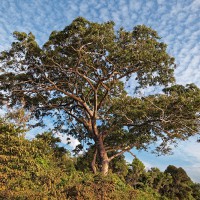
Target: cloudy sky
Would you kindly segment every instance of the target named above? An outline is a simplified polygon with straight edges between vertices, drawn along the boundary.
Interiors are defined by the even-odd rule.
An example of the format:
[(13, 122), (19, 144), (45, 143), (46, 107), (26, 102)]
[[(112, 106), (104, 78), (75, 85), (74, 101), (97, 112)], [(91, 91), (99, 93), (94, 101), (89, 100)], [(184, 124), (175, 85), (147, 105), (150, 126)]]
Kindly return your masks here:
[[(71, 23), (76, 17), (81, 16), (89, 20), (97, 22), (103, 22), (113, 20), (116, 24), (116, 28), (123, 26), (126, 30), (131, 30), (135, 25), (144, 24), (151, 27), (156, 30), (164, 42), (168, 44), (168, 51), (170, 55), (174, 56), (178, 67), (175, 72), (177, 82), (181, 84), (185, 84), (193, 82), (200, 87), (200, 10), (200, 0), (112, 0), (25, 0), (0, 0), (0, 50), (7, 49), (13, 40), (12, 35), (12, 31), (17, 31), (32, 32), (41, 46), (47, 40), (50, 33), (54, 30), (61, 30), (67, 25)], [(183, 167), (194, 180), (200, 182), (200, 143), (196, 143), (197, 137), (193, 137), (187, 142), (179, 144), (178, 148), (174, 149), (174, 155), (157, 157), (150, 153), (136, 152), (138, 157), (149, 167), (155, 166), (163, 170), (170, 164)], [(128, 160), (132, 159), (128, 156)]]

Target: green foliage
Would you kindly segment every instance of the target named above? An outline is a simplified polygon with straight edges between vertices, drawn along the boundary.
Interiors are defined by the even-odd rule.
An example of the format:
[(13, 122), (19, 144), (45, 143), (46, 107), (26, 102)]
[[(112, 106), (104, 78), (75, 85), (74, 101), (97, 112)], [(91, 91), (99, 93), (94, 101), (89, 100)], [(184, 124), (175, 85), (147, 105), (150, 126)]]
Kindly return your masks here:
[(128, 166), (124, 155), (121, 155), (117, 157), (112, 160), (109, 164), (110, 170), (113, 171), (111, 172), (116, 174), (122, 179), (124, 179), (128, 173)]
[(191, 180), (188, 176), (184, 169), (180, 167), (181, 168), (178, 168), (172, 165), (169, 165), (165, 171), (165, 173), (169, 173), (172, 177), (172, 182), (169, 186), (169, 187), (168, 191), (164, 191), (168, 193), (164, 194), (170, 198), (175, 199), (186, 200), (193, 199), (192, 196), (192, 192), (191, 185), (192, 181)]
[(194, 183), (191, 185), (192, 191), (192, 196), (193, 196), (195, 200), (200, 200), (200, 183)]
[[(115, 98), (110, 111), (115, 117), (112, 123), (118, 124), (115, 134), (108, 136), (106, 142), (110, 144), (114, 143), (117, 146), (125, 144), (131, 146), (132, 144), (139, 149), (147, 149), (149, 144), (155, 143), (155, 145), (159, 144), (155, 150), (156, 153), (161, 154), (170, 153), (170, 145), (177, 142), (179, 140), (185, 140), (192, 135), (198, 134), (199, 128), (199, 118), (198, 113), (200, 109), (200, 89), (193, 84), (190, 84), (185, 86), (177, 85), (163, 89), (164, 94), (152, 95), (144, 98), (133, 98), (128, 96), (121, 98)], [(124, 131), (124, 125), (128, 128)], [(116, 137), (117, 133), (120, 137)]]
[[(10, 200), (19, 199), (70, 199), (91, 200), (95, 199), (120, 200), (122, 199), (149, 200), (185, 199), (199, 199), (199, 185), (192, 182), (183, 169), (170, 166), (163, 172), (156, 168), (153, 168), (147, 172), (144, 170), (145, 166), (139, 159), (135, 158), (130, 166), (126, 165), (123, 156), (117, 157), (111, 161), (111, 169), (108, 175), (104, 176), (100, 173), (94, 174), (87, 170), (84, 171), (84, 159), (88, 165), (87, 156), (92, 156), (92, 148), (82, 157), (78, 157), (76, 161), (74, 158), (69, 157), (69, 153), (58, 146), (59, 138), (55, 138), (50, 131), (42, 134), (38, 134), (33, 141), (25, 139), (24, 134), (25, 130), (16, 125), (9, 123), (3, 119), (0, 119), (0, 199), (6, 199)], [(129, 168), (128, 174), (126, 176), (126, 168)], [(75, 171), (75, 167), (79, 169), (79, 171)]]
[[(95, 151), (94, 147), (90, 147), (87, 152), (85, 152), (81, 155), (78, 156), (76, 161), (76, 165), (75, 166), (78, 171), (86, 172), (90, 172), (92, 171), (91, 164), (93, 158), (94, 152)], [(98, 167), (98, 164), (96, 164), (96, 167)], [(99, 163), (98, 161), (95, 162)]]
[(153, 189), (157, 192), (163, 196), (164, 196), (168, 193), (171, 186), (172, 180), (172, 176), (170, 174), (162, 172), (157, 168), (151, 168), (146, 174), (145, 179), (144, 177), (145, 187), (149, 187)]
[(137, 158), (135, 158), (130, 165), (129, 171), (127, 176), (126, 177), (126, 181), (135, 188), (139, 188), (143, 187), (143, 184), (142, 179), (145, 173), (145, 167), (143, 163)]
[(86, 199), (91, 200), (95, 199), (116, 200), (120, 200), (122, 199), (127, 200), (131, 199), (142, 200), (150, 199), (149, 200), (161, 199), (160, 198), (159, 194), (156, 193), (151, 191), (146, 191), (146, 192), (133, 189), (132, 187), (128, 185), (123, 181), (115, 174), (110, 174), (106, 177), (101, 175), (102, 174), (93, 175), (85, 173), (86, 174), (82, 174), (82, 176), (78, 177), (78, 182), (74, 183), (69, 187), (65, 190), (67, 195), (68, 200), (69, 199), (77, 199), (84, 200)]
[[(68, 173), (74, 170), (73, 162), (71, 160), (66, 154), (57, 154), (58, 146), (49, 146), (49, 143), (41, 139), (42, 134), (39, 139), (34, 139), (32, 142), (24, 138), (24, 130), (2, 119), (0, 121), (0, 175), (0, 199), (44, 199), (50, 197), (51, 195), (52, 199), (63, 198), (62, 190), (57, 190), (57, 186), (60, 182), (62, 178), (66, 177)], [(57, 141), (59, 139), (54, 138), (53, 141)], [(45, 136), (51, 134), (44, 133)]]

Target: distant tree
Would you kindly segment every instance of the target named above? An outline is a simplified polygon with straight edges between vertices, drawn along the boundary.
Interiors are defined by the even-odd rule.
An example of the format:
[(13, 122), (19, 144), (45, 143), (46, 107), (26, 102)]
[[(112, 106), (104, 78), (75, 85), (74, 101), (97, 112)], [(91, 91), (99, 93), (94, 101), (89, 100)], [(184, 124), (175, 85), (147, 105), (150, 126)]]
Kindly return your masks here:
[(62, 140), (58, 137), (55, 137), (52, 132), (45, 132), (41, 134), (37, 134), (35, 140), (33, 140), (38, 149), (42, 150), (43, 154), (52, 154), (52, 160), (54, 160), (57, 164), (57, 166), (61, 168), (64, 171), (68, 173), (70, 173), (73, 171), (75, 171), (74, 160), (70, 157), (70, 153), (66, 148), (59, 146), (59, 144), (61, 141)]
[(169, 165), (165, 171), (165, 173), (167, 173), (171, 175), (172, 177), (172, 183), (168, 186), (170, 186), (168, 191), (166, 191), (165, 195), (173, 199), (185, 200), (188, 199), (188, 200), (192, 198), (192, 191), (191, 186), (192, 182), (190, 178), (187, 174), (184, 169), (180, 167), (178, 168), (172, 165)]
[[(134, 148), (139, 149), (146, 149), (149, 144), (161, 142), (156, 150), (160, 153), (167, 153), (169, 149), (169, 144), (181, 140), (185, 140), (199, 131), (199, 119), (197, 114), (200, 110), (200, 89), (192, 84), (185, 86), (176, 85), (164, 89), (163, 93), (142, 98), (129, 96), (125, 90), (124, 81), (135, 75), (135, 83), (139, 89), (159, 85), (166, 87), (175, 81), (173, 73), (175, 67), (174, 58), (168, 55), (166, 51), (167, 45), (160, 41), (157, 32), (143, 25), (137, 26), (131, 31), (127, 31), (121, 28), (117, 31), (114, 30), (114, 22), (109, 22), (100, 24), (91, 22), (83, 18), (77, 18), (62, 31), (53, 31), (48, 40), (41, 48), (37, 43), (32, 33), (14, 32), (15, 41), (9, 50), (0, 52), (1, 69), (0, 80), (0, 101), (2, 105), (6, 104), (14, 108), (23, 106), (26, 111), (30, 111), (31, 117), (39, 120), (37, 125), (41, 125), (44, 116), (51, 116), (57, 130), (77, 138), (81, 143), (88, 142), (95, 145), (96, 150), (93, 158), (99, 157), (101, 164), (101, 171), (105, 176), (108, 172), (109, 164), (113, 159)], [(113, 156), (108, 156), (108, 152), (115, 152)], [(93, 159), (93, 167), (95, 172), (95, 159)]]
[(172, 176), (168, 173), (161, 172), (159, 169), (154, 167), (147, 171), (145, 178), (145, 182), (144, 180), (146, 186), (153, 188), (155, 190), (163, 196), (164, 195), (169, 191), (170, 185), (172, 182)]
[(144, 184), (142, 180), (146, 172), (145, 171), (145, 166), (138, 158), (134, 158), (134, 159), (130, 165), (129, 166), (129, 171), (126, 177), (126, 181), (135, 188), (143, 186)]
[(93, 166), (93, 170), (91, 164), (93, 160), (94, 156), (94, 154), (96, 155), (94, 146), (91, 146), (88, 150), (87, 152), (83, 152), (82, 154), (77, 156), (76, 165), (75, 164), (76, 169), (80, 171), (87, 172), (94, 170), (95, 170), (95, 174), (96, 173), (99, 167), (99, 159), (97, 158), (95, 158), (95, 164)]
[[(63, 156), (63, 155), (67, 155), (67, 154), (69, 155), (70, 153), (66, 148), (62, 147), (59, 146), (59, 143), (61, 143), (61, 139), (59, 137), (55, 137), (52, 132), (45, 132), (41, 134), (37, 134), (36, 137), (39, 141), (40, 140), (46, 145), (52, 149), (53, 149), (55, 156), (59, 158)], [(47, 150), (49, 149), (48, 147)]]
[[(117, 174), (121, 179), (124, 179), (125, 177), (128, 173), (128, 168), (129, 168), (125, 159), (125, 156), (123, 155), (119, 155), (121, 156), (116, 157), (111, 161), (109, 166), (113, 173)], [(115, 153), (117, 152), (113, 152), (113, 154), (108, 153), (110, 154), (107, 155), (111, 156)]]

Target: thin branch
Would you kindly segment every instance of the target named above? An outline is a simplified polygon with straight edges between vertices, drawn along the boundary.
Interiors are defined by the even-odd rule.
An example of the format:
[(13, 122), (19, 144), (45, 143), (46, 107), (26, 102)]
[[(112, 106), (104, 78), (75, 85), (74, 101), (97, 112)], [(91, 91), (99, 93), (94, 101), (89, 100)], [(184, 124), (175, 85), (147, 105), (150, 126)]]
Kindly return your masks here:
[(151, 104), (162, 112), (162, 114), (160, 118), (161, 120), (165, 121), (164, 118), (165, 114), (164, 110), (153, 103), (153, 102), (146, 98), (143, 99), (146, 100), (151, 103)]
[[(117, 78), (118, 80), (123, 78), (124, 77), (125, 77), (131, 74), (132, 73), (139, 71), (140, 68), (136, 68), (134, 69), (129, 71), (122, 75)], [(137, 65), (138, 65), (138, 64), (137, 63)]]
[(69, 111), (64, 108), (63, 108), (67, 114), (74, 118), (74, 119), (80, 123), (82, 123), (86, 128), (88, 125), (88, 124), (85, 120), (80, 118), (73, 114)]
[(97, 116), (98, 104), (97, 91), (96, 89), (94, 92), (94, 108), (93, 117), (96, 118)]
[(130, 153), (135, 159), (136, 157), (136, 155), (134, 154), (129, 150), (129, 151), (126, 152)]
[(134, 148), (129, 146), (127, 147), (123, 150), (122, 150), (109, 158), (109, 162), (115, 158), (121, 155), (126, 152), (132, 150), (130, 149)]
[(104, 95), (100, 101), (97, 107), (97, 109), (98, 111), (101, 107), (104, 101), (108, 95), (108, 94), (110, 90), (110, 88), (108, 88), (103, 82), (101, 83), (102, 85), (106, 90), (105, 94)]
[[(95, 90), (95, 88), (92, 82), (91, 83), (91, 79), (90, 79), (86, 76), (78, 71), (78, 70), (77, 68), (74, 72), (76, 73), (87, 81), (93, 90)], [(92, 79), (92, 81), (93, 81), (93, 80)]]

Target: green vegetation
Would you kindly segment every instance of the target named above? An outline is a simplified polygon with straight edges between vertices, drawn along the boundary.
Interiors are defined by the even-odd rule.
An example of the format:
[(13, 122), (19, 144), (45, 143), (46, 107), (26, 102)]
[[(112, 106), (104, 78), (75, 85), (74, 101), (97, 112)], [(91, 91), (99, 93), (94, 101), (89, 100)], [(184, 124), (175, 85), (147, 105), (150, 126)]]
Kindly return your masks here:
[(55, 142), (59, 142), (59, 138), (54, 138), (50, 133), (46, 133), (39, 135), (32, 142), (24, 138), (24, 132), (21, 128), (14, 125), (1, 120), (0, 125), (0, 180), (1, 178), (0, 185), (1, 190), (0, 195), (2, 199), (41, 199), (46, 196), (51, 196), (56, 198), (60, 198), (61, 196), (57, 191), (57, 184), (59, 184), (62, 178), (64, 178), (75, 170), (74, 165), (72, 159), (68, 156), (66, 150), (57, 146)]
[[(198, 200), (200, 196), (199, 184), (193, 183), (186, 173), (182, 168), (177, 168), (174, 166), (168, 166), (164, 173), (155, 167), (146, 172), (144, 164), (139, 159), (135, 158), (129, 166), (123, 156), (119, 157), (112, 161), (108, 175), (103, 177), (101, 174), (94, 174), (91, 167), (86, 165), (89, 163), (87, 153), (76, 157), (71, 157), (68, 151), (58, 145), (60, 139), (53, 136), (51, 132), (45, 132), (37, 135), (35, 139), (31, 140), (25, 139), (24, 135), (25, 131), (18, 126), (1, 119), (0, 124), (0, 199), (6, 199), (10, 200), (21, 199), (65, 199), (92, 200), (96, 199), (115, 200), (128, 199), (145, 200), (163, 199)], [(85, 169), (83, 164), (86, 163)]]

